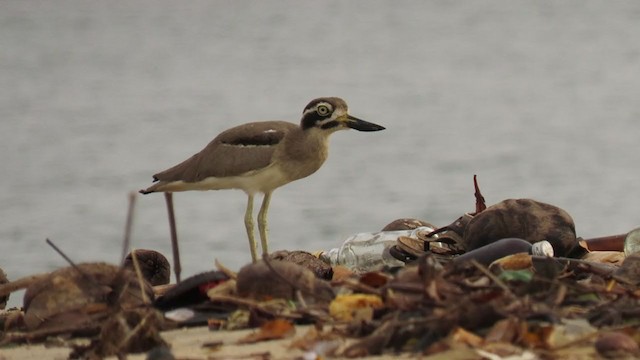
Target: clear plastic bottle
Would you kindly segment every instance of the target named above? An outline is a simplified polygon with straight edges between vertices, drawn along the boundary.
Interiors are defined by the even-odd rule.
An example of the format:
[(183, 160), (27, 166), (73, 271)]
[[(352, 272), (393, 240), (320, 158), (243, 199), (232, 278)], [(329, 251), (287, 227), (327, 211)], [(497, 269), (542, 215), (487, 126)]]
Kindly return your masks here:
[(343, 265), (355, 272), (364, 272), (373, 270), (383, 265), (392, 266), (404, 266), (404, 262), (396, 259), (389, 253), (389, 249), (396, 244), (397, 239), (401, 236), (406, 236), (417, 238), (417, 233), (430, 232), (435, 230), (429, 227), (419, 227), (412, 230), (384, 231), (372, 233), (359, 233), (347, 238), (339, 248), (333, 248), (328, 251), (319, 253), (319, 258), (332, 265)]

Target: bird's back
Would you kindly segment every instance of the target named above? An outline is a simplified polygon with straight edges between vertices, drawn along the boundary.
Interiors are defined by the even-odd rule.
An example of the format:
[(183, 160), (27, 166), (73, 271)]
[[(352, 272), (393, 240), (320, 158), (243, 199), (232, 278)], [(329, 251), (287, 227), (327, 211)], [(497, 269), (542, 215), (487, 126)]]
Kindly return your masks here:
[(196, 183), (212, 177), (219, 178), (241, 176), (267, 167), (271, 162), (276, 145), (280, 143), (288, 132), (298, 128), (297, 124), (281, 121), (267, 121), (243, 124), (229, 129), (221, 133), (215, 138), (202, 150), (188, 159), (168, 169), (154, 175), (154, 181), (159, 182), (146, 190), (155, 191), (162, 191), (162, 184), (180, 181), (188, 183)]

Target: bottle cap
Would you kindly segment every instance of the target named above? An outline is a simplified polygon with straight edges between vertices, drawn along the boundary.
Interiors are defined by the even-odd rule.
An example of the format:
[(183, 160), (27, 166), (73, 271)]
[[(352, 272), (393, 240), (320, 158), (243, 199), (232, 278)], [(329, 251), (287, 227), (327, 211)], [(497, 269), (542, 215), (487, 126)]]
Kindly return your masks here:
[(531, 253), (532, 255), (545, 256), (553, 257), (554, 255), (554, 250), (550, 242), (543, 240), (532, 244)]

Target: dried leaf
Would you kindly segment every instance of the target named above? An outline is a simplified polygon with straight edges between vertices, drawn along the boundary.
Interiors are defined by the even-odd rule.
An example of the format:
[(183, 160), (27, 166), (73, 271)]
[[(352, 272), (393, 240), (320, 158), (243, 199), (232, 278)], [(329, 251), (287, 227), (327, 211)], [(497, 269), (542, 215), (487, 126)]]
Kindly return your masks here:
[(295, 348), (307, 351), (311, 350), (317, 341), (320, 339), (319, 332), (316, 327), (310, 327), (302, 336), (297, 338), (293, 340), (289, 346), (291, 348)]
[(362, 320), (367, 320), (361, 318), (364, 316), (371, 316), (374, 309), (382, 308), (384, 304), (381, 298), (377, 295), (363, 294), (350, 294), (348, 295), (339, 295), (329, 304), (329, 314), (335, 319), (339, 321), (349, 322), (354, 320), (354, 318), (359, 318)]
[(489, 269), (495, 272), (497, 271), (493, 269), (510, 270), (519, 270), (531, 268), (533, 266), (532, 259), (531, 255), (524, 253), (518, 253), (506, 256), (499, 259), (490, 264)]
[(240, 344), (254, 343), (267, 340), (282, 339), (291, 336), (295, 333), (295, 328), (292, 322), (287, 320), (278, 318), (267, 322), (261, 326), (258, 332), (250, 334), (237, 342)]
[(299, 349), (305, 351), (313, 351), (317, 353), (327, 354), (336, 350), (339, 344), (343, 342), (343, 337), (333, 332), (321, 332), (315, 327), (311, 327), (305, 334), (293, 340), (289, 346), (291, 348)]
[(394, 327), (393, 321), (389, 321), (380, 326), (372, 333), (366, 337), (349, 346), (337, 355), (349, 357), (361, 357), (371, 355), (380, 354), (388, 344), (390, 339), (394, 333)]
[(320, 259), (316, 256), (306, 251), (294, 251), (280, 250), (270, 254), (269, 257), (272, 260), (286, 261), (300, 265), (308, 269), (314, 273), (316, 277), (327, 280), (331, 280), (333, 276), (333, 270), (331, 266)]
[(385, 285), (389, 281), (390, 277), (382, 272), (368, 272), (361, 275), (359, 280), (360, 282), (373, 288), (379, 288)]
[(310, 302), (329, 302), (334, 296), (332, 289), (327, 281), (317, 278), (313, 272), (302, 266), (291, 262), (272, 260), (268, 263), (263, 260), (245, 266), (238, 272), (236, 285), (239, 296), (253, 298), (258, 300), (279, 299), (296, 300), (296, 292), (298, 291), (305, 297), (305, 301)]
[(478, 183), (477, 179), (477, 175), (474, 175), (473, 179), (474, 183), (474, 191), (475, 189), (474, 195), (476, 199), (476, 209), (475, 214), (477, 214), (485, 210), (486, 208), (485, 198), (482, 196)]
[(583, 260), (600, 263), (620, 265), (624, 262), (625, 258), (624, 252), (614, 251), (593, 251), (595, 252), (590, 252), (584, 255), (581, 260)]
[(589, 337), (597, 333), (597, 329), (592, 326), (586, 319), (563, 319), (562, 324), (555, 324), (548, 327), (549, 330), (545, 339), (545, 347), (550, 349), (562, 347), (575, 342)]
[(464, 329), (465, 328), (458, 327), (452, 332), (451, 336), (451, 340), (458, 343), (462, 343), (468, 345), (472, 347), (478, 347), (484, 343), (483, 339), (479, 336), (471, 332)]
[(354, 275), (353, 271), (346, 267), (341, 265), (337, 265), (333, 267), (333, 276), (332, 281), (335, 282), (339, 282), (344, 280)]
[(599, 335), (595, 343), (596, 350), (602, 355), (606, 357), (623, 358), (621, 357), (638, 355), (640, 351), (639, 347), (635, 340), (628, 335), (621, 332), (606, 332)]
[(522, 327), (520, 321), (514, 317), (503, 319), (495, 323), (491, 328), (488, 333), (485, 337), (485, 341), (490, 342), (513, 342), (517, 340), (521, 335), (521, 331)]
[(640, 253), (634, 253), (625, 259), (620, 268), (616, 270), (613, 274), (613, 278), (623, 283), (636, 286), (640, 285)]
[(482, 359), (493, 360), (538, 360), (539, 356), (530, 351), (524, 351), (518, 347), (508, 343), (489, 343), (481, 349), (476, 349), (477, 353), (482, 356)]

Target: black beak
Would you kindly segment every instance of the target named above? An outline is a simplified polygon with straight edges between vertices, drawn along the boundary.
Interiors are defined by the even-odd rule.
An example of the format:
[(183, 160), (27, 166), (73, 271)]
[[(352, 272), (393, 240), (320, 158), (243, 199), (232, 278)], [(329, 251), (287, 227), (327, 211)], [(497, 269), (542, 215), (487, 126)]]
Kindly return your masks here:
[(369, 122), (356, 118), (350, 115), (347, 115), (345, 125), (350, 128), (360, 131), (364, 131), (368, 132), (384, 130), (385, 127)]

